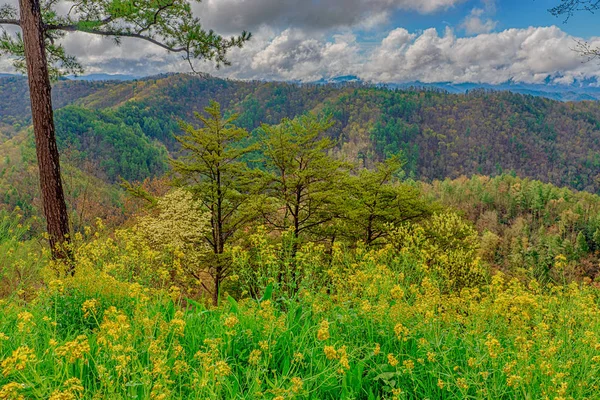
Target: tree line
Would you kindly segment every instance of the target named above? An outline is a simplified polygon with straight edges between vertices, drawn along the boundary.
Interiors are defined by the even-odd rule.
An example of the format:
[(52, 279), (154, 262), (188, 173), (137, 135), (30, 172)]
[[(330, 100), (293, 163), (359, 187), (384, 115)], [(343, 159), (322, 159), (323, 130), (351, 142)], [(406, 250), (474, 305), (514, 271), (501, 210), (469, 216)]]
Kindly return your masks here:
[[(391, 232), (390, 227), (409, 221), (417, 221), (433, 214), (435, 206), (421, 197), (417, 186), (403, 180), (401, 158), (396, 156), (376, 165), (372, 170), (360, 169), (332, 154), (336, 144), (327, 134), (333, 123), (330, 117), (307, 114), (291, 119), (285, 119), (276, 125), (261, 125), (256, 141), (246, 141), (251, 133), (235, 124), (237, 115), (224, 116), (219, 104), (212, 101), (203, 114), (197, 113), (200, 127), (181, 121), (182, 135), (175, 137), (181, 146), (182, 156), (169, 160), (175, 175), (172, 184), (187, 191), (207, 216), (208, 225), (200, 248), (206, 253), (202, 263), (208, 265), (214, 286), (210, 290), (216, 303), (219, 297), (221, 283), (232, 274), (232, 247), (250, 226), (261, 225), (284, 243), (289, 264), (285, 271), (280, 271), (278, 278), (293, 290), (297, 286), (302, 274), (295, 262), (300, 246), (308, 242), (325, 243), (329, 249), (337, 242), (375, 246)], [(160, 204), (141, 188), (128, 185), (130, 191), (149, 199), (155, 204)]]

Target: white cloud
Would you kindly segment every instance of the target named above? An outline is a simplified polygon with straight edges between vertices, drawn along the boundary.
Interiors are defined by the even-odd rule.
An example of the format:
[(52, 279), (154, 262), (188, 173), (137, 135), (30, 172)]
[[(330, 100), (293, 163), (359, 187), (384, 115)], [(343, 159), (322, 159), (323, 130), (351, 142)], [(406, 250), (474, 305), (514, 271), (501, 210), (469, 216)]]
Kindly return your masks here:
[[(292, 28), (280, 32), (268, 27), (260, 28), (251, 42), (241, 49), (234, 49), (229, 56), (232, 66), (216, 70), (210, 62), (201, 63), (198, 67), (205, 72), (234, 79), (254, 79), (311, 81), (343, 75), (355, 75), (369, 82), (442, 81), (500, 83), (511, 79), (529, 83), (542, 82), (548, 77), (559, 83), (571, 82), (575, 79), (600, 77), (600, 68), (596, 62), (582, 63), (583, 59), (571, 49), (575, 40), (556, 26), (512, 29), (469, 37), (457, 37), (450, 27), (441, 35), (433, 28), (419, 33), (412, 33), (403, 28), (392, 29), (376, 46), (360, 44), (350, 29), (332, 36), (322, 33), (310, 33), (305, 30)], [(176, 55), (171, 55), (148, 43), (135, 40), (125, 40), (120, 48), (107, 39), (83, 34), (69, 36), (65, 43), (68, 51), (77, 55), (90, 72), (117, 72), (133, 74), (152, 74), (175, 71), (189, 71), (189, 66)], [(600, 38), (592, 38), (590, 44), (600, 46)]]
[(288, 29), (278, 35), (263, 49), (255, 54), (250, 65), (251, 69), (260, 76), (291, 80), (315, 81), (329, 75), (344, 75), (353, 69), (353, 60), (357, 59), (357, 54), (358, 49), (356, 39), (353, 34), (336, 35), (329, 41), (322, 38), (307, 37), (303, 31)]
[[(571, 78), (600, 77), (600, 70), (596, 63), (582, 63), (581, 57), (571, 50), (574, 39), (555, 26), (523, 29), (511, 29), (496, 33), (482, 34), (474, 37), (456, 38), (449, 28), (442, 37), (433, 29), (427, 30), (407, 43), (406, 40), (393, 46), (388, 45), (398, 34), (397, 29), (390, 34), (365, 62), (361, 78), (372, 81), (406, 81), (419, 80), (427, 82), (441, 81), (501, 83), (511, 79), (523, 82), (537, 83), (542, 82), (548, 77), (564, 82)], [(592, 43), (600, 44), (600, 39), (593, 39)]]
[[(216, 70), (213, 64), (205, 62), (198, 65), (205, 72), (234, 79), (254, 79), (311, 81), (343, 75), (354, 75), (371, 82), (439, 81), (501, 83), (511, 79), (524, 82), (541, 82), (549, 77), (557, 83), (569, 83), (576, 79), (600, 77), (600, 68), (596, 62), (582, 63), (583, 59), (571, 50), (576, 40), (557, 27), (536, 27), (489, 32), (493, 28), (482, 19), (494, 14), (495, 0), (482, 0), (481, 7), (470, 12), (469, 16), (481, 18), (479, 29), (469, 28), (473, 31), (486, 32), (467, 37), (457, 37), (451, 27), (441, 34), (431, 28), (420, 32), (410, 32), (403, 28), (393, 29), (382, 36), (372, 35), (368, 43), (357, 40), (357, 29), (379, 26), (385, 22), (389, 12), (399, 7), (429, 12), (450, 7), (461, 0), (327, 0), (299, 2), (290, 0), (205, 0), (204, 6), (209, 8), (208, 15), (217, 23), (226, 16), (225, 9), (229, 6), (231, 19), (242, 18), (244, 23), (253, 20), (260, 26), (254, 30), (254, 38), (241, 49), (233, 49), (229, 55), (232, 66)], [(137, 40), (123, 40), (122, 46), (116, 46), (110, 39), (78, 33), (68, 35), (63, 42), (68, 52), (77, 56), (89, 72), (124, 73), (142, 75), (179, 71), (189, 71), (189, 67), (178, 55), (171, 55), (149, 43)], [(308, 20), (318, 12), (322, 12), (323, 22), (328, 20), (330, 12), (339, 11), (343, 13), (328, 24), (340, 23), (338, 27), (310, 29)], [(260, 11), (268, 5), (274, 6), (269, 17), (251, 14), (239, 16), (240, 10), (251, 9), (253, 4)], [(275, 24), (262, 23), (271, 17), (275, 20), (287, 19), (296, 21), (283, 30)], [(8, 60), (4, 57), (0, 62), (0, 72), (7, 72), (11, 70)], [(591, 45), (600, 46), (600, 38), (591, 38)], [(293, 3), (291, 9), (283, 11), (285, 5)]]
[(498, 22), (484, 16), (486, 10), (479, 8), (474, 8), (471, 12), (463, 21), (460, 28), (463, 28), (467, 34), (471, 35), (475, 34), (488, 33), (494, 30), (497, 26)]

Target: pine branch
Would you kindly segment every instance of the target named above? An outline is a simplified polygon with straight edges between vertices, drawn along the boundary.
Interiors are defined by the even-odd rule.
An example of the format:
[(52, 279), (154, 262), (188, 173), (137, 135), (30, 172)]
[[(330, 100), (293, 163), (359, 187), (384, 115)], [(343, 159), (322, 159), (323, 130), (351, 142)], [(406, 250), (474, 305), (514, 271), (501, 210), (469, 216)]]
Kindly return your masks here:
[(13, 25), (21, 27), (20, 26), (20, 21), (16, 19), (0, 19), (0, 25)]
[(138, 33), (130, 32), (111, 31), (107, 31), (92, 29), (82, 29), (75, 25), (50, 25), (46, 26), (46, 30), (60, 30), (70, 32), (80, 32), (103, 36), (135, 38), (147, 41), (168, 51), (177, 53), (184, 52), (189, 52), (189, 49), (185, 47), (175, 48), (159, 41), (149, 36)]

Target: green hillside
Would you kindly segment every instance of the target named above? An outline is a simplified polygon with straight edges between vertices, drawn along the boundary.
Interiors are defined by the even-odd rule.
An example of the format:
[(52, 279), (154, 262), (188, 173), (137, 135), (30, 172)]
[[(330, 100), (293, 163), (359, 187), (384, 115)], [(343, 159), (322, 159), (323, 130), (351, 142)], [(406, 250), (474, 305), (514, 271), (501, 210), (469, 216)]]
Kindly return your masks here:
[[(59, 108), (71, 103), (85, 109), (102, 110), (110, 109), (114, 118), (135, 130), (138, 126), (148, 138), (159, 140), (173, 151), (175, 144), (172, 135), (178, 132), (177, 119), (192, 120), (193, 114), (207, 105), (209, 100), (219, 101), (225, 109), (240, 113), (238, 124), (251, 131), (263, 123), (278, 123), (283, 117), (292, 117), (310, 111), (333, 114), (336, 124), (330, 133), (334, 139), (339, 140), (338, 151), (350, 159), (369, 165), (390, 155), (402, 152), (408, 162), (407, 171), (417, 179), (431, 180), (475, 174), (492, 175), (512, 171), (518, 175), (591, 192), (600, 191), (600, 181), (597, 170), (600, 165), (600, 106), (595, 102), (564, 103), (536, 97), (502, 92), (473, 91), (467, 94), (450, 94), (438, 91), (408, 90), (395, 91), (364, 86), (298, 85), (283, 83), (241, 82), (181, 75), (167, 75), (138, 81), (118, 83), (60, 82), (55, 87), (55, 104)], [(26, 120), (24, 79), (0, 79), (0, 92), (12, 94), (0, 98), (1, 121), (6, 127), (0, 131), (11, 132), (23, 126)], [(61, 133), (67, 137), (77, 133), (69, 131)], [(72, 126), (72, 122), (66, 120), (62, 126)], [(79, 150), (88, 152), (85, 143)], [(115, 173), (107, 172), (112, 180)]]
[[(506, 173), (581, 190), (596, 192), (600, 191), (600, 106), (594, 102), (563, 103), (537, 97), (501, 92), (474, 91), (463, 95), (430, 90), (393, 90), (355, 85), (344, 86), (232, 81), (179, 74), (159, 76), (131, 82), (104, 82), (62, 81), (55, 84), (53, 95), (57, 110), (55, 114), (59, 143), (65, 162), (86, 176), (111, 184), (123, 179), (135, 181), (162, 176), (166, 171), (168, 153), (176, 157), (178, 147), (174, 136), (180, 133), (179, 119), (194, 123), (194, 113), (202, 110), (211, 99), (220, 102), (224, 109), (239, 114), (237, 125), (253, 132), (263, 123), (272, 124), (310, 111), (333, 116), (334, 126), (327, 132), (336, 142), (335, 153), (359, 166), (373, 167), (374, 163), (395, 154), (401, 154), (406, 161), (405, 173), (414, 179), (428, 181), (478, 174), (492, 176)], [(8, 149), (3, 152), (4, 165), (14, 165), (17, 159), (27, 170), (35, 171), (33, 149), (26, 150), (29, 115), (26, 81), (22, 78), (0, 78), (0, 142)], [(12, 167), (5, 167), (0, 177), (0, 184), (5, 187), (3, 203), (5, 208), (35, 203), (37, 186), (10, 173)]]

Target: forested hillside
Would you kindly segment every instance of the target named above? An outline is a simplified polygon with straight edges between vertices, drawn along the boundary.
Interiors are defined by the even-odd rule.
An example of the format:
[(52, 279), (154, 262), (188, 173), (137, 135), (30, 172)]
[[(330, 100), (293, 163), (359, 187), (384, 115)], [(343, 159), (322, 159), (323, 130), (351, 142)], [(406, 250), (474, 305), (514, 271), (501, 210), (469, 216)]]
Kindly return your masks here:
[[(98, 155), (106, 165), (100, 166), (102, 175), (112, 182), (120, 176), (137, 179), (163, 172), (159, 148), (152, 144), (152, 138), (162, 142), (170, 151), (175, 148), (174, 134), (178, 133), (177, 119), (191, 121), (194, 113), (207, 105), (210, 98), (217, 101), (226, 109), (240, 114), (238, 125), (251, 131), (263, 123), (278, 123), (283, 117), (292, 117), (310, 111), (332, 114), (336, 122), (329, 134), (338, 141), (338, 152), (350, 159), (368, 165), (402, 151), (408, 163), (406, 169), (412, 177), (427, 180), (475, 174), (492, 175), (507, 172), (581, 190), (600, 191), (600, 181), (597, 170), (600, 165), (600, 106), (594, 102), (562, 103), (542, 98), (503, 92), (472, 91), (467, 94), (452, 94), (431, 90), (389, 90), (365, 86), (299, 85), (283, 83), (241, 82), (180, 75), (167, 75), (133, 82), (83, 82), (63, 81), (56, 84), (54, 94), (57, 109), (70, 104), (96, 113), (87, 113), (88, 127), (82, 130), (77, 116), (87, 112), (73, 108), (57, 113), (62, 146), (73, 146), (80, 152)], [(0, 79), (0, 133), (10, 137), (29, 124), (25, 80), (17, 78)], [(122, 143), (106, 140), (91, 139), (89, 126), (94, 125), (94, 131), (107, 129), (107, 114), (111, 124), (126, 132)], [(134, 142), (140, 144), (136, 164), (144, 164), (140, 170), (131, 171), (132, 166), (122, 165), (119, 147), (131, 148)], [(113, 153), (113, 160), (105, 159)]]

